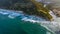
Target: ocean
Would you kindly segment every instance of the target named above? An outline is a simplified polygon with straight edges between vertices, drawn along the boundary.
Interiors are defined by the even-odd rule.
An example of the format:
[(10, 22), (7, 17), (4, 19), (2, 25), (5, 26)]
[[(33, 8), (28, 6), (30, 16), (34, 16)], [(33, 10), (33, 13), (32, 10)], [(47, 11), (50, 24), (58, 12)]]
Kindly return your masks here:
[(44, 19), (43, 18), (32, 15), (28, 15), (23, 13), (22, 11), (8, 10), (4, 9), (0, 9), (0, 34), (59, 34), (60, 32), (60, 26), (59, 28), (60, 24), (60, 17), (56, 17), (54, 14), (53, 15), (51, 10), (50, 15), (52, 15), (54, 19), (54, 21), (47, 21)]
[[(50, 15), (52, 15), (54, 19), (54, 21), (47, 21), (44, 19), (43, 18), (32, 15), (27, 15), (25, 14), (21, 11), (8, 10), (4, 9), (0, 9), (0, 34), (60, 34), (60, 26), (59, 28), (60, 24), (60, 17), (57, 17), (53, 14), (51, 14), (52, 10), (50, 13)], [(56, 2), (55, 6), (56, 5), (58, 5), (60, 8), (60, 1), (59, 0), (55, 1), (57, 0), (45, 0), (46, 3), (47, 2)], [(39, 1), (41, 0), (37, 0)], [(43, 1), (44, 1), (44, 0), (43, 0)]]
[[(26, 15), (25, 15), (21, 12), (19, 13), (12, 10), (10, 10), (0, 9), (0, 34), (52, 34), (54, 33), (47, 28), (43, 26), (39, 23), (36, 23), (40, 20), (41, 22), (42, 20), (44, 21), (46, 20), (35, 16), (30, 15), (32, 16)], [(35, 19), (32, 19), (33, 18)], [(38, 18), (38, 19), (37, 20), (37, 18)]]

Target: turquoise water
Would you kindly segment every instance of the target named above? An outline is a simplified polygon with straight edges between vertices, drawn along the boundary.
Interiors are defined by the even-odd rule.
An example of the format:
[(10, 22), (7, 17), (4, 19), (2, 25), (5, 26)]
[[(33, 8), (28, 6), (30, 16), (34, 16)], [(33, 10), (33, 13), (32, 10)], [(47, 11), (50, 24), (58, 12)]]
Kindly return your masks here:
[[(6, 10), (0, 9), (0, 34), (53, 34), (53, 33), (44, 27), (39, 24), (35, 22), (34, 24), (32, 21), (31, 22), (29, 22), (30, 20), (25, 20), (25, 18), (27, 18), (28, 17), (29, 19), (31, 19), (30, 17), (34, 17), (34, 16), (30, 16), (28, 17), (28, 15), (24, 16), (23, 14), (15, 13), (15, 12), (10, 12)], [(34, 20), (45, 20), (40, 18), (40, 19), (38, 19), (36, 18), (36, 19), (34, 18)], [(25, 20), (25, 21), (24, 21)]]

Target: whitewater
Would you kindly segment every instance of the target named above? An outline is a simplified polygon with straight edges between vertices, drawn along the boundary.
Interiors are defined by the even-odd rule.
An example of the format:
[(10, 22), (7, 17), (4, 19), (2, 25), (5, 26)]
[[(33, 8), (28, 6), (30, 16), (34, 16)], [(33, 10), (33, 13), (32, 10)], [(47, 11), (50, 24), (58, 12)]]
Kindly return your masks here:
[[(37, 23), (36, 22), (40, 24), (42, 25), (40, 26), (42, 26), (49, 30), (53, 32), (59, 32), (60, 30), (60, 26), (59, 28), (60, 24), (60, 17), (56, 17), (52, 11), (49, 12), (51, 16), (52, 16), (54, 20), (52, 21), (47, 21), (44, 19), (43, 18), (32, 15), (27, 15), (22, 13), (24, 12), (20, 11), (16, 11), (12, 10), (0, 9), (0, 14), (6, 15), (10, 18), (13, 19), (17, 17), (21, 18), (22, 21), (28, 21), (33, 23)], [(49, 33), (48, 31), (47, 34)]]

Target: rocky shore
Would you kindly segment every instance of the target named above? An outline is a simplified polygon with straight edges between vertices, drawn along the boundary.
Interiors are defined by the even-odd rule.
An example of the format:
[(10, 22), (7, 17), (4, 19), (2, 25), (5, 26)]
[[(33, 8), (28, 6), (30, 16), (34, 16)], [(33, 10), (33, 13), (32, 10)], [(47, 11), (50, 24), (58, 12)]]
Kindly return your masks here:
[[(0, 4), (0, 8), (3, 8), (3, 9), (8, 9), (8, 10), (18, 10), (18, 11), (23, 11), (25, 13), (30, 15), (36, 15), (41, 17), (41, 16), (48, 20), (49, 19), (50, 20), (51, 19), (51, 16), (50, 17), (48, 13), (50, 9), (52, 9), (52, 7), (54, 8), (52, 5), (50, 6), (50, 4), (49, 3), (45, 3), (43, 2), (44, 0), (42, 1), (42, 3), (40, 2), (40, 4), (42, 4), (42, 6), (44, 6), (44, 4), (47, 4), (47, 6), (45, 8), (44, 7), (41, 7), (39, 6), (40, 7), (39, 10), (43, 9), (43, 12), (46, 11), (47, 12), (47, 14), (45, 14), (41, 12), (38, 12), (36, 5), (34, 5), (33, 3), (28, 0), (1, 0), (0, 2), (3, 4)], [(60, 16), (60, 14), (59, 14), (60, 12), (58, 11), (59, 12), (55, 11), (55, 9), (53, 9), (53, 12), (56, 14), (56, 12), (57, 12), (58, 16)], [(45, 2), (48, 2), (51, 1), (52, 2), (52, 0), (50, 0), (48, 1), (48, 0), (45, 0)], [(37, 0), (37, 1), (40, 1), (40, 0)], [(51, 8), (50, 8), (51, 7)], [(47, 8), (47, 9), (46, 9)], [(46, 16), (47, 15), (47, 16)], [(49, 16), (49, 17), (48, 16)]]

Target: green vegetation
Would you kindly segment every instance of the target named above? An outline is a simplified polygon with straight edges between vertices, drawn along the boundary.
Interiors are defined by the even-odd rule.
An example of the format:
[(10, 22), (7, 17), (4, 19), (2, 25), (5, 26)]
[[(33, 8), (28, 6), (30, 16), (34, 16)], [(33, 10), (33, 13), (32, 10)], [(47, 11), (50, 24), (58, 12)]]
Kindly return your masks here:
[[(44, 18), (48, 20), (51, 20), (52, 18), (52, 17), (49, 13), (49, 9), (48, 8), (50, 7), (46, 6), (48, 7), (44, 7), (43, 8), (44, 4), (40, 2), (41, 3), (34, 1), (36, 0), (30, 1), (32, 0), (17, 0), (19, 1), (15, 0), (6, 0), (7, 3), (2, 4), (5, 5), (6, 4), (8, 6), (5, 6), (5, 9), (18, 10), (20, 10), (27, 14), (32, 15), (36, 15)], [(5, 2), (5, 1), (4, 0), (4, 2)]]

